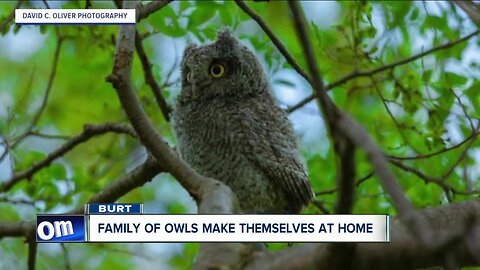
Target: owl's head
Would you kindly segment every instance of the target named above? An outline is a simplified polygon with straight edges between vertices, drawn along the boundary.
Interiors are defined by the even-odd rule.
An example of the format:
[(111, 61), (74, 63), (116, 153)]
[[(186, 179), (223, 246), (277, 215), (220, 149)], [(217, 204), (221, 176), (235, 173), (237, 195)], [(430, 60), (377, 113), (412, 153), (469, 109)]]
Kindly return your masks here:
[(186, 102), (200, 100), (206, 100), (221, 97), (242, 97), (266, 90), (268, 83), (262, 67), (253, 53), (236, 39), (229, 28), (224, 28), (217, 33), (217, 40), (213, 43), (200, 46), (193, 44), (188, 45), (184, 52), (183, 59), (181, 64), (182, 82), (182, 90), (179, 99), (180, 102)]

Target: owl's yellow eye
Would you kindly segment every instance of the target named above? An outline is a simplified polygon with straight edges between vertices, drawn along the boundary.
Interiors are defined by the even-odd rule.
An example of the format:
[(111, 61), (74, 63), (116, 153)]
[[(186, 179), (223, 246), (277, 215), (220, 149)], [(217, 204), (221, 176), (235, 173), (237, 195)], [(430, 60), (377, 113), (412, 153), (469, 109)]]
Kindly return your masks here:
[(215, 78), (219, 78), (225, 75), (225, 66), (221, 64), (213, 64), (212, 66), (211, 64), (209, 71), (211, 76)]

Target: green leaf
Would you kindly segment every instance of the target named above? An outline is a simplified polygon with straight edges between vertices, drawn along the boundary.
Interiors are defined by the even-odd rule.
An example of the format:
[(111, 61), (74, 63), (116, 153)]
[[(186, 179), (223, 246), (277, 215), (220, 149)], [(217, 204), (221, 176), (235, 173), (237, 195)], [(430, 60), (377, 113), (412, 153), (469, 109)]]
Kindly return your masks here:
[(15, 221), (19, 221), (21, 218), (14, 205), (10, 205), (5, 203), (0, 203), (0, 222), (3, 221), (8, 221), (12, 222)]
[(187, 32), (184, 28), (180, 26), (176, 13), (170, 5), (164, 7), (159, 11), (154, 13), (147, 18), (147, 20), (153, 27), (161, 32), (167, 36), (176, 37), (184, 36)]
[(386, 14), (388, 28), (392, 29), (398, 26), (404, 25), (405, 19), (411, 7), (411, 5), (404, 5), (406, 4), (400, 1), (389, 1), (387, 2), (381, 2), (385, 9), (391, 11)]
[(52, 177), (59, 180), (62, 180), (67, 178), (67, 174), (65, 168), (62, 164), (58, 163), (53, 163), (48, 169)]
[(464, 85), (468, 80), (467, 78), (462, 75), (455, 73), (450, 72), (446, 72), (445, 74), (448, 85), (449, 84), (454, 87), (456, 87)]
[(474, 111), (472, 112), (473, 116), (479, 117), (480, 116), (479, 112), (480, 114), (480, 83), (479, 81), (475, 81), (469, 88), (465, 90), (464, 94), (468, 97), (474, 108)]
[(28, 168), (35, 163), (39, 161), (44, 159), (46, 156), (46, 154), (42, 152), (35, 151), (31, 151), (24, 154), (20, 153), (19, 152), (18, 158), (19, 156), (19, 161), (16, 165), (15, 167), (15, 171), (22, 171)]
[(217, 6), (215, 2), (211, 2), (197, 1), (196, 4), (195, 8), (189, 17), (189, 21), (187, 26), (188, 28), (199, 27), (204, 23), (211, 19), (216, 15), (217, 11)]

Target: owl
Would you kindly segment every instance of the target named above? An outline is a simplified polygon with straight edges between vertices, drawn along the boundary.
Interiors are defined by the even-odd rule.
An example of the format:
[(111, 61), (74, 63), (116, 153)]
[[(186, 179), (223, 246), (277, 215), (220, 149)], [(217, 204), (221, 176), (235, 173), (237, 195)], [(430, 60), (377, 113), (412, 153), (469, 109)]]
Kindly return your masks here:
[(177, 143), (177, 148), (181, 156), (191, 167), (204, 176), (214, 178), (227, 184), (237, 196), (241, 208), (244, 213), (297, 213), (312, 200), (314, 196), (298, 148), (292, 127), (285, 112), (279, 106), (273, 94), (266, 75), (260, 63), (252, 51), (238, 41), (232, 34), (230, 29), (226, 28), (219, 31), (215, 42), (201, 46), (191, 44), (185, 49), (181, 65), (181, 90), (172, 113), (173, 127)]

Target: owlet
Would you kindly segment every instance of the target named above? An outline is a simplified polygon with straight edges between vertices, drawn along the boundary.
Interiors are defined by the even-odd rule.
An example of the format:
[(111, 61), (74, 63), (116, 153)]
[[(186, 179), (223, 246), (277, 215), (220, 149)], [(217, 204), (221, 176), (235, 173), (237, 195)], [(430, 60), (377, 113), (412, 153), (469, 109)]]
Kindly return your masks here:
[(172, 115), (174, 132), (177, 140), (177, 146), (182, 158), (201, 174), (224, 182), (231, 188), (238, 198), (242, 211), (246, 213), (297, 213), (312, 200), (313, 194), (304, 166), (300, 157), (295, 136), (286, 114), (279, 106), (274, 96), (263, 68), (253, 53), (233, 36), (230, 30), (226, 28), (218, 32), (216, 42), (201, 46), (191, 44), (185, 49), (181, 65), (182, 76), (181, 80), (182, 88)]

